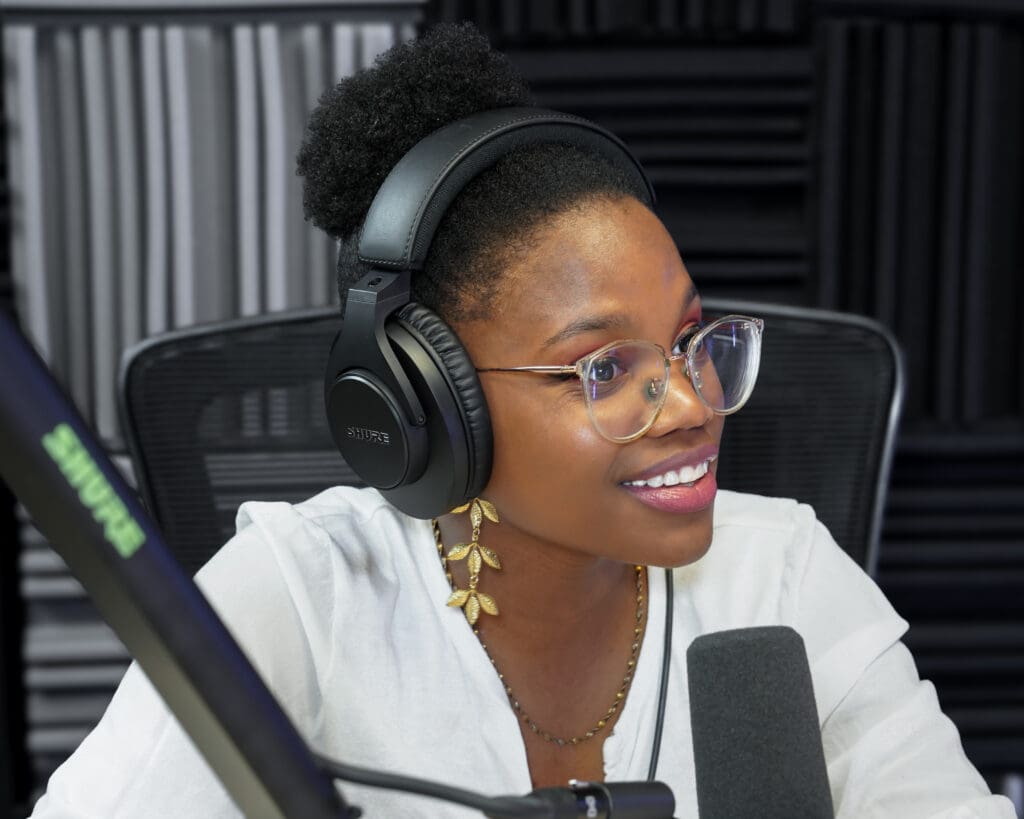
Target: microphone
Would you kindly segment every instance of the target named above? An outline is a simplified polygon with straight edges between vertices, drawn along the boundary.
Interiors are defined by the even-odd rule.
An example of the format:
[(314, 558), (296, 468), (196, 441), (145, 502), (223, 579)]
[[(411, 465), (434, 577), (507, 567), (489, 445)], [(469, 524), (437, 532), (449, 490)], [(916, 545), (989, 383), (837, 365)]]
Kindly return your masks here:
[(690, 703), (698, 803), (700, 819), (794, 819), (834, 819), (834, 815), (808, 661), (802, 638), (788, 626), (768, 626), (717, 632), (696, 638), (687, 651)]

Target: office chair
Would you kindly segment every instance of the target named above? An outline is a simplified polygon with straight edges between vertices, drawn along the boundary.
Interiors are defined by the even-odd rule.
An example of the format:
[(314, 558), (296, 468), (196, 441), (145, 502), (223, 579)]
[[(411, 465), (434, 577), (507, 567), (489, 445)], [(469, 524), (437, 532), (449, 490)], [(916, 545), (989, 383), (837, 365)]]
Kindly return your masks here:
[[(236, 509), (246, 499), (298, 502), (333, 484), (359, 484), (331, 443), (323, 408), (322, 379), (326, 355), (340, 319), (334, 307), (287, 312), (196, 327), (154, 337), (128, 350), (122, 362), (120, 396), (122, 421), (142, 496), (186, 570), (194, 572), (233, 534)], [(870, 573), (875, 568), (880, 525), (903, 389), (900, 353), (892, 336), (877, 323), (860, 317), (803, 308), (706, 300), (705, 314), (742, 313), (764, 317), (766, 324), (762, 362), (757, 386), (746, 408), (726, 420), (718, 477), (722, 488), (795, 498), (813, 505), (842, 547)]]

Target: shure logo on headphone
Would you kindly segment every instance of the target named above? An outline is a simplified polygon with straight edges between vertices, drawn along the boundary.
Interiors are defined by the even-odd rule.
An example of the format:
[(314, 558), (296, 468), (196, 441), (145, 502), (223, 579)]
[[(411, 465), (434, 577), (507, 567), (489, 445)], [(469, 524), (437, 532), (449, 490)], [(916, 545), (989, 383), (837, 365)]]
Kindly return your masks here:
[(348, 437), (367, 442), (386, 446), (390, 446), (390, 439), (387, 433), (380, 431), (361, 427), (349, 426), (346, 431)]

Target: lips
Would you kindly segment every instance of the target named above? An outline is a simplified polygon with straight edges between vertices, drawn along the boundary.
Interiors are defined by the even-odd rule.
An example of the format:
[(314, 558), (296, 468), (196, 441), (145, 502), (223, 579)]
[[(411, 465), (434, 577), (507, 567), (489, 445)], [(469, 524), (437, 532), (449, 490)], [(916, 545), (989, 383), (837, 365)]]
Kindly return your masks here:
[[(648, 484), (659, 477), (665, 478), (671, 473), (690, 475), (696, 470), (701, 469), (705, 463), (713, 462), (718, 456), (718, 448), (713, 444), (709, 443), (661, 460), (634, 474), (622, 482), (623, 485), (638, 485)], [(682, 479), (680, 483), (698, 479), (701, 475), (696, 475), (691, 479)]]
[(654, 464), (620, 485), (639, 501), (658, 510), (676, 514), (692, 513), (706, 508), (712, 504), (717, 493), (717, 484), (711, 466), (718, 456), (718, 449), (712, 445), (706, 445)]
[(679, 485), (689, 486), (706, 475), (714, 458), (710, 458), (692, 466), (684, 465), (676, 469), (671, 469), (646, 479), (642, 479), (626, 482), (627, 486), (658, 488), (664, 486), (669, 487)]

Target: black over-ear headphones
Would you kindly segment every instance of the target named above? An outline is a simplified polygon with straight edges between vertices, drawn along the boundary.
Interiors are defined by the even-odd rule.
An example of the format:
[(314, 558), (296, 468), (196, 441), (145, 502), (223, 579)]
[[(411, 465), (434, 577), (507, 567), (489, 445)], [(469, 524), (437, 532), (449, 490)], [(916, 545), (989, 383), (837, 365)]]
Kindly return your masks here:
[(477, 496), (489, 480), (492, 461), (492, 432), (486, 402), (474, 366), (454, 332), (433, 311), (410, 301), (410, 275), (423, 267), (432, 238), (446, 210), (469, 181), (514, 149), (542, 143), (569, 144), (599, 155), (626, 174), (639, 200), (653, 207), (655, 194), (639, 163), (619, 139), (593, 123), (568, 114), (537, 108), (501, 108), (478, 113), (447, 125), (417, 143), (392, 169), (369, 208), (360, 236), (358, 255), (374, 269), (349, 289), (344, 320), (332, 346), (325, 375), (325, 401), (331, 435), (348, 464), (365, 483), (377, 487), (397, 509), (418, 518), (433, 518)]

